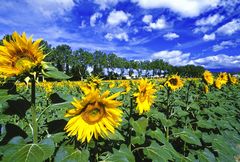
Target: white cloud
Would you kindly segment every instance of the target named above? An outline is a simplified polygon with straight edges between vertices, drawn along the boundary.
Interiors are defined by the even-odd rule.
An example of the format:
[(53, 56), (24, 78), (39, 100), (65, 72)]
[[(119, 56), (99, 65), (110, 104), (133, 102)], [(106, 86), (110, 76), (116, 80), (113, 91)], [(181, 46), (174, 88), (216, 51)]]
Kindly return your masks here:
[(186, 17), (194, 17), (199, 15), (208, 9), (216, 7), (220, 1), (221, 0), (130, 0), (134, 3), (136, 3), (141, 7), (146, 9), (163, 8), (168, 8), (174, 12), (179, 13), (181, 16)]
[(124, 0), (94, 0), (94, 3), (100, 5), (100, 9), (102, 10), (106, 10), (104, 9), (109, 8), (115, 6), (120, 2), (126, 1)]
[(153, 19), (152, 15), (145, 15), (142, 19), (143, 22), (147, 24), (151, 23), (152, 21), (152, 17)]
[(102, 17), (102, 14), (98, 12), (94, 13), (90, 18), (90, 24), (93, 28), (94, 27), (97, 19)]
[(61, 16), (65, 14), (65, 12), (70, 11), (73, 7), (75, 5), (74, 0), (48, 0), (40, 1), (26, 0), (26, 1), (30, 7), (31, 6), (34, 10), (35, 12), (39, 12), (43, 15), (48, 18), (55, 17), (53, 16), (59, 15)]
[(193, 31), (194, 33), (198, 33), (200, 32), (205, 33), (209, 30), (214, 26), (215, 26), (221, 22), (222, 22), (222, 21), (225, 17), (218, 14), (214, 14), (216, 15), (209, 15), (208, 17), (202, 18), (196, 21), (195, 24), (197, 26)]
[(214, 14), (216, 15), (211, 15), (206, 18), (202, 18), (202, 19), (196, 21), (195, 24), (197, 26), (214, 26), (220, 23), (224, 18), (225, 17), (218, 14)]
[(207, 32), (210, 28), (209, 26), (201, 26), (203, 27), (198, 27), (193, 30), (194, 33), (198, 33), (202, 32), (203, 33)]
[(182, 51), (176, 50), (171, 51), (165, 50), (163, 51), (161, 51), (154, 53), (151, 55), (151, 59), (161, 59), (171, 64), (176, 66), (180, 66), (188, 64), (190, 53), (183, 53)]
[(144, 27), (144, 29), (146, 29), (148, 31), (152, 31), (154, 29), (155, 30), (159, 30), (163, 29), (167, 27), (167, 25), (166, 21), (164, 17), (162, 17), (156, 20), (158, 21), (155, 22), (150, 22), (149, 25)]
[(234, 19), (230, 22), (229, 22), (218, 28), (216, 32), (222, 34), (227, 35), (231, 35), (240, 30), (240, 19)]
[(216, 37), (214, 33), (210, 34), (209, 35), (207, 34), (204, 35), (203, 38), (204, 41), (210, 41), (215, 40)]
[(110, 25), (115, 26), (119, 25), (119, 24), (128, 22), (128, 20), (131, 15), (128, 13), (126, 13), (123, 11), (122, 10), (120, 11), (113, 10), (109, 15), (107, 19), (107, 23)]
[(86, 27), (86, 23), (85, 20), (82, 20), (81, 25), (78, 27), (81, 29)]
[(192, 54), (188, 53), (185, 53), (181, 51), (177, 50), (170, 51), (164, 50), (166, 51), (161, 51), (154, 53), (151, 55), (151, 59), (162, 59), (172, 65), (178, 66), (182, 66), (191, 64), (193, 65), (202, 66), (206, 68), (210, 68), (214, 69), (221, 68), (240, 68), (240, 55), (233, 56), (229, 56), (224, 54), (219, 54), (217, 55), (204, 57), (195, 59), (191, 59), (190, 56)]
[(206, 68), (210, 68), (214, 69), (219, 68), (240, 68), (240, 55), (233, 56), (229, 56), (224, 54), (220, 54), (218, 55), (212, 56), (208, 56), (206, 57), (193, 60), (192, 59), (189, 63), (202, 66)]
[(175, 33), (168, 33), (162, 36), (167, 40), (172, 40), (180, 37), (179, 36), (179, 35)]
[(123, 32), (122, 33), (112, 34), (113, 33), (108, 33), (104, 36), (108, 41), (112, 41), (114, 38), (119, 40), (122, 41), (123, 41), (123, 40), (127, 42), (129, 40), (128, 35), (127, 33)]
[(219, 44), (214, 45), (213, 47), (213, 51), (217, 52), (218, 51), (223, 50), (221, 49), (226, 49), (232, 47), (236, 47), (237, 45), (238, 44), (232, 41), (224, 41)]

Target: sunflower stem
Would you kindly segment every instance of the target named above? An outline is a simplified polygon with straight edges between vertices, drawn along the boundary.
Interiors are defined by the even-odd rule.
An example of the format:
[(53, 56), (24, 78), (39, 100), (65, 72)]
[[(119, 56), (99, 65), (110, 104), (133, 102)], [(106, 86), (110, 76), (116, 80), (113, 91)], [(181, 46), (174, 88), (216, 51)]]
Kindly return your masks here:
[(128, 128), (128, 146), (130, 146), (131, 142), (131, 137), (132, 131), (130, 121), (132, 115), (133, 109), (133, 100), (131, 96), (130, 99), (130, 111), (128, 121), (129, 122), (128, 125), (129, 123)]
[[(171, 114), (171, 109), (170, 104), (169, 100), (170, 102), (170, 90), (168, 87), (167, 92), (167, 110), (168, 114), (167, 118), (170, 118)], [(166, 130), (166, 138), (168, 142), (169, 140), (169, 128), (167, 125)]]
[(36, 82), (34, 76), (31, 81), (31, 113), (32, 117), (33, 133), (33, 143), (37, 143), (38, 141), (38, 136), (37, 138), (38, 133), (38, 129), (36, 117), (36, 84), (35, 84)]

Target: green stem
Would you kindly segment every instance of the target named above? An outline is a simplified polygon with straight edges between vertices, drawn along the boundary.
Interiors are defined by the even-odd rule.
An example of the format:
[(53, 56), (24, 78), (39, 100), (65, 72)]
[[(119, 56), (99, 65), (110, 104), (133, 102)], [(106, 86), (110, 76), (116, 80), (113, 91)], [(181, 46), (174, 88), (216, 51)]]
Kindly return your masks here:
[(183, 149), (184, 153), (184, 156), (186, 156), (186, 151), (187, 147), (186, 149), (187, 146), (185, 141), (184, 144), (184, 151)]
[[(167, 118), (168, 120), (171, 116), (171, 110), (172, 112), (170, 105), (170, 99), (169, 101), (170, 97), (170, 89), (168, 89), (167, 92)], [(169, 128), (167, 125), (166, 130), (166, 138), (168, 142), (169, 140)]]
[(169, 140), (169, 127), (167, 127), (166, 130), (166, 138), (168, 142)]
[(128, 125), (128, 147), (131, 143), (131, 135), (132, 133), (130, 121), (132, 115), (133, 107), (133, 101), (131, 100), (133, 100), (131, 96), (130, 98), (130, 111), (128, 121), (129, 122)]
[(38, 127), (36, 119), (36, 94), (35, 90), (36, 92), (36, 87), (35, 83), (36, 83), (34, 76), (31, 81), (31, 111), (32, 117), (33, 133), (33, 143), (37, 143), (38, 141)]

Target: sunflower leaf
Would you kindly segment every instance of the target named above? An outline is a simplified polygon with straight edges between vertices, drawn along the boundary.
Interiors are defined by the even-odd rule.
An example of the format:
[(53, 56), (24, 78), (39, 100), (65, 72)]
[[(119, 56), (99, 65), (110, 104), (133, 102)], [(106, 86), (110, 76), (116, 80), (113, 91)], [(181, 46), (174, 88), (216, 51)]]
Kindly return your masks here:
[(80, 150), (76, 148), (75, 150), (74, 146), (68, 145), (62, 145), (57, 152), (55, 157), (55, 161), (67, 162), (69, 161), (73, 162), (77, 162), (79, 161), (84, 162), (88, 161), (89, 157), (89, 151), (87, 150)]
[(28, 162), (33, 162), (31, 161), (39, 162), (43, 161), (50, 157), (53, 153), (55, 148), (54, 145), (53, 141), (50, 139), (46, 139), (41, 142), (42, 143), (36, 144), (26, 144), (23, 142), (13, 142), (15, 143), (10, 142), (7, 146), (8, 147), (3, 153), (3, 161), (9, 162), (16, 161), (23, 162), (21, 161)]
[(45, 64), (47, 65), (43, 65), (42, 73), (45, 77), (59, 80), (64, 80), (72, 78), (70, 77), (64, 73), (60, 71), (56, 68), (49, 64)]

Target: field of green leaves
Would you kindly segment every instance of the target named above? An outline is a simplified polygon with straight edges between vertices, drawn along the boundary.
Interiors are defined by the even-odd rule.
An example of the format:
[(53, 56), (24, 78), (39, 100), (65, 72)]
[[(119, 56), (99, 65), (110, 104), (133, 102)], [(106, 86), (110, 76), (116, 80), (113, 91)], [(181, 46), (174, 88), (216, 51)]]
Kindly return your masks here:
[[(239, 84), (231, 84), (230, 82), (218, 89), (213, 86), (209, 86), (207, 92), (204, 84), (201, 79), (187, 79), (182, 82), (183, 85), (174, 91), (167, 85), (165, 79), (159, 80), (107, 81), (91, 78), (92, 79), (80, 82), (71, 82), (67, 81), (57, 82), (37, 82), (35, 92), (33, 92), (31, 83), (26, 84), (22, 83), (13, 84), (9, 83), (3, 84), (0, 91), (0, 106), (1, 110), (0, 119), (0, 160), (5, 161), (23, 161), (27, 162), (38, 161), (119, 161), (139, 162), (140, 161), (189, 161), (212, 162), (216, 161), (227, 162), (237, 161), (240, 157), (240, 101)], [(112, 99), (121, 102), (117, 108), (122, 111), (121, 120), (115, 128), (114, 132), (108, 131), (107, 135), (92, 131), (100, 136), (96, 139), (93, 134), (89, 140), (82, 140), (83, 133), (76, 132), (77, 136), (68, 134), (65, 129), (66, 125), (71, 118), (64, 116), (72, 108), (74, 108), (73, 99), (80, 100), (86, 99), (90, 92), (86, 92), (92, 87), (99, 90), (99, 94), (109, 91), (110, 95), (118, 93)], [(137, 93), (141, 91), (142, 85), (144, 81), (147, 90), (151, 89), (152, 91), (148, 93), (145, 99), (153, 99), (149, 110), (143, 108), (143, 113), (136, 109), (139, 105)], [(35, 93), (35, 118), (31, 108), (31, 99), (32, 93)], [(87, 132), (91, 127), (82, 128)], [(79, 127), (86, 127), (80, 123)], [(114, 104), (112, 100), (108, 104)], [(36, 130), (36, 137), (33, 136)], [(36, 122), (32, 121), (36, 118)], [(154, 87), (147, 87), (150, 85)]]

